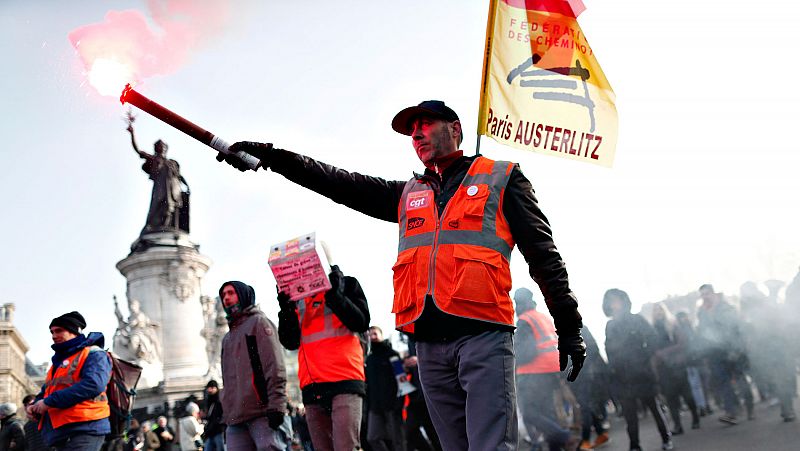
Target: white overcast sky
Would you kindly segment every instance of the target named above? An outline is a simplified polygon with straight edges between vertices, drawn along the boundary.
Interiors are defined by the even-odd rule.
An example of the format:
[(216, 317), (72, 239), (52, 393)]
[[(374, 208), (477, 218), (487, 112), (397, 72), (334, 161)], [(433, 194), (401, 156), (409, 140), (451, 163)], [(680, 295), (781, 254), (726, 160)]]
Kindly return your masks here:
[[(491, 158), (517, 161), (534, 186), (566, 264), (587, 325), (600, 336), (605, 323), (599, 304), (606, 288), (627, 289), (636, 305), (690, 292), (706, 281), (733, 295), (745, 280), (792, 279), (800, 263), (799, 165), (797, 64), (794, 57), (800, 37), (800, 6), (791, 1), (585, 0), (587, 9), (578, 20), (617, 96), (620, 128), (615, 166), (611, 169), (506, 148), (484, 138), (481, 151)], [(190, 59), (172, 74), (150, 78), (138, 88), (142, 93), (229, 140), (262, 140), (348, 169), (390, 179), (407, 179), (421, 168), (406, 137), (394, 133), (388, 124), (399, 109), (427, 99), (443, 99), (458, 112), (467, 131), (463, 149), (473, 152), (488, 0), (304, 1), (231, 2), (227, 25), (191, 50)], [(0, 53), (5, 63), (0, 71), (1, 200), (0, 243), (0, 301), (17, 304), (16, 324), (32, 348), (28, 356), (37, 363), (50, 357), (48, 325), (52, 317), (77, 308), (88, 318), (89, 330), (101, 330), (110, 339), (115, 327), (112, 294), (124, 299), (126, 282), (115, 268), (143, 227), (152, 186), (130, 146), (117, 99), (100, 97), (88, 84), (66, 34), (77, 27), (102, 20), (107, 10), (147, 9), (142, 1), (3, 1), (0, 5)], [(337, 263), (364, 285), (375, 323), (391, 330), (391, 269), (396, 253), (396, 226), (368, 218), (297, 187), (274, 173), (241, 173), (215, 161), (211, 150), (142, 113), (136, 123), (140, 146), (148, 151), (159, 137), (168, 143), (192, 189), (192, 237), (214, 262), (204, 282), (204, 293), (214, 295), (221, 282), (236, 278), (252, 284), (265, 311), (275, 320), (274, 281), (266, 264), (269, 245), (312, 230), (330, 243)], [(514, 287), (535, 287), (518, 252), (512, 261)]]

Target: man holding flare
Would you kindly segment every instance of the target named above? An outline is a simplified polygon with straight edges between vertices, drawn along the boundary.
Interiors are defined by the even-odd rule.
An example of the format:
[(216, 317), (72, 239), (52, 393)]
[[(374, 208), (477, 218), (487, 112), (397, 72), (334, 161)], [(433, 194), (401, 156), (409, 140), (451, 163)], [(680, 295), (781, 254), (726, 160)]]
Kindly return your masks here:
[(239, 142), (231, 146), (230, 153), (217, 156), (242, 171), (253, 168), (234, 154), (241, 151), (260, 159), (260, 167), (269, 168), (294, 182), (360, 212), (399, 225), (399, 253), (394, 268), (394, 298), (392, 311), (396, 314), (396, 328), (413, 336), (417, 342), (420, 378), (431, 415), (444, 450), (516, 450), (518, 440), (513, 346), (514, 310), (509, 294), (511, 286), (509, 263), (513, 246), (518, 246), (542, 292), (557, 329), (560, 367), (563, 372), (572, 360), (568, 381), (577, 378), (585, 357), (585, 346), (580, 333), (582, 322), (575, 297), (569, 287), (567, 271), (553, 241), (550, 225), (539, 207), (531, 185), (515, 163), (490, 160), (482, 156), (464, 156), (459, 147), (463, 137), (460, 119), (443, 101), (430, 100), (400, 111), (391, 122), (394, 131), (412, 137), (412, 144), (426, 171), (406, 181), (390, 181), (347, 171), (265, 143)]

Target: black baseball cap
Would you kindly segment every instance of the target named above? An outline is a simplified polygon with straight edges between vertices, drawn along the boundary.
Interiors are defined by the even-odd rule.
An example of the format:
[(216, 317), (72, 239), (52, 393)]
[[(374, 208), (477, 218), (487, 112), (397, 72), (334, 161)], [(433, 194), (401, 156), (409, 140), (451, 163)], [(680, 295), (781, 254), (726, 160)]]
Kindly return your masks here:
[(451, 122), (459, 120), (457, 114), (442, 101), (438, 100), (426, 100), (417, 105), (406, 108), (397, 113), (392, 121), (392, 128), (398, 133), (411, 136), (411, 123), (416, 117), (423, 116), (427, 116), (442, 119)]

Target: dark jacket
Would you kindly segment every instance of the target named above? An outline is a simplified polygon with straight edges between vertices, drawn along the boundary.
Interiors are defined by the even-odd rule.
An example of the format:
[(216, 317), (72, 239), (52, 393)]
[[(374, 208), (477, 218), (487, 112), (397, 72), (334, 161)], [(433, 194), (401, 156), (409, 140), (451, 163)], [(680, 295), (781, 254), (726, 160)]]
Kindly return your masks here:
[[(59, 408), (67, 408), (73, 406), (81, 401), (94, 398), (105, 390), (111, 374), (111, 362), (106, 352), (90, 352), (80, 372), (80, 382), (64, 389), (56, 391), (45, 399), (44, 403), (50, 407)], [(66, 424), (56, 429), (52, 427), (49, 416), (45, 413), (41, 433), (46, 443), (51, 447), (75, 434), (105, 435), (111, 432), (108, 418), (97, 420)], [(87, 336), (81, 335), (71, 340), (50, 346), (55, 352), (52, 360), (51, 372), (67, 358), (87, 347), (93, 346), (104, 347), (104, 337), (102, 333), (92, 332)], [(37, 401), (44, 397), (45, 388), (44, 385), (37, 397)]]
[(27, 421), (24, 426), (26, 445), (26, 451), (51, 451), (50, 447), (46, 446), (38, 428), (38, 422), (34, 421)]
[[(339, 297), (331, 290), (325, 293), (325, 304), (349, 330), (358, 333), (366, 333), (370, 323), (370, 315), (366, 298), (358, 280), (350, 276), (344, 276), (344, 295)], [(335, 382), (312, 383), (302, 388), (303, 403), (307, 405), (321, 403), (329, 407), (333, 397), (339, 394), (357, 394), (364, 397), (366, 393), (364, 380), (348, 380)], [(300, 348), (301, 332), (299, 320), (295, 309), (284, 309), (279, 312), (278, 334), (281, 343), (287, 350), (296, 350)], [(290, 302), (290, 307), (296, 307), (296, 303)]]
[(397, 383), (392, 362), (392, 356), (399, 359), (399, 355), (392, 347), (388, 340), (371, 343), (371, 352), (367, 357), (365, 370), (367, 386), (367, 405), (369, 411), (378, 412), (389, 412), (402, 408), (403, 398), (397, 396)]
[(210, 394), (206, 394), (204, 414), (206, 423), (202, 436), (204, 440), (211, 437), (221, 434), (225, 432), (225, 425), (223, 421), (223, 410), (219, 394), (212, 395)]
[(697, 335), (703, 346), (703, 352), (707, 358), (713, 361), (733, 363), (746, 365), (746, 350), (744, 336), (743, 325), (735, 308), (720, 297), (709, 309), (703, 306), (697, 309), (698, 322)]
[(609, 320), (606, 327), (606, 351), (611, 374), (612, 388), (616, 396), (625, 397), (646, 397), (655, 396), (657, 392), (657, 379), (651, 363), (655, 350), (656, 334), (651, 325), (640, 314), (624, 313), (620, 317)]
[[(153, 431), (156, 435), (160, 444), (159, 451), (172, 451), (174, 448), (173, 444), (176, 442), (176, 434), (174, 430), (168, 425), (164, 428), (160, 427), (162, 426), (157, 426)], [(166, 431), (173, 438), (170, 440), (165, 439), (161, 434)]]
[(15, 413), (5, 418), (0, 422), (0, 451), (26, 451), (26, 441), (24, 433), (24, 429), (21, 421), (17, 419)]
[[(549, 222), (540, 209), (532, 187), (517, 165), (514, 165), (503, 198), (503, 212), (509, 224), (513, 238), (529, 265), (529, 272), (541, 289), (559, 334), (577, 334), (582, 326), (581, 317), (577, 310), (577, 301), (569, 286), (566, 268), (554, 244)], [(327, 197), (336, 202), (375, 218), (394, 223), (398, 223), (398, 207), (406, 181), (387, 180), (346, 171), (301, 155), (275, 148), (269, 162), (270, 168), (290, 180)], [(422, 315), (415, 323), (415, 336), (418, 341), (437, 341), (492, 330), (512, 330), (511, 326), (460, 318), (442, 313), (428, 296)], [(434, 172), (427, 169), (422, 176), (434, 187), (434, 197), (440, 215), (458, 188), (474, 158), (462, 156), (444, 171), (441, 178)]]
[(610, 395), (609, 388), (609, 369), (607, 363), (599, 352), (598, 344), (588, 328), (584, 327), (581, 332), (586, 345), (586, 358), (579, 378), (570, 385), (578, 399), (600, 404), (609, 399)]

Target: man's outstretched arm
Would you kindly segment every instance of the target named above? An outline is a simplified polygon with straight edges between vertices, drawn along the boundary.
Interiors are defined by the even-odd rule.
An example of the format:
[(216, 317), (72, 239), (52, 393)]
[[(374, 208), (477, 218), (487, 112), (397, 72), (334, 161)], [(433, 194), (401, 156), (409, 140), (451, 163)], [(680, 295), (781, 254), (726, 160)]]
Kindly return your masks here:
[[(229, 149), (233, 153), (243, 151), (261, 160), (261, 167), (268, 168), (295, 183), (320, 194), (338, 203), (375, 218), (394, 223), (398, 222), (397, 207), (405, 182), (387, 180), (344, 170), (309, 157), (281, 149), (273, 148), (270, 144), (247, 142), (237, 142)], [(224, 155), (224, 160), (241, 171), (246, 169), (235, 155)]]
[(529, 266), (529, 273), (541, 290), (550, 313), (553, 318), (559, 338), (560, 370), (565, 370), (571, 357), (573, 365), (567, 380), (574, 380), (582, 368), (586, 348), (580, 333), (582, 326), (582, 318), (578, 310), (577, 300), (570, 288), (566, 267), (554, 243), (549, 222), (540, 208), (531, 184), (516, 166), (512, 171), (503, 201), (503, 212), (507, 219), (514, 239)]

